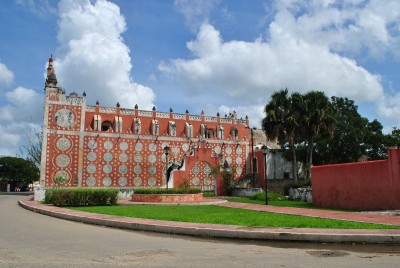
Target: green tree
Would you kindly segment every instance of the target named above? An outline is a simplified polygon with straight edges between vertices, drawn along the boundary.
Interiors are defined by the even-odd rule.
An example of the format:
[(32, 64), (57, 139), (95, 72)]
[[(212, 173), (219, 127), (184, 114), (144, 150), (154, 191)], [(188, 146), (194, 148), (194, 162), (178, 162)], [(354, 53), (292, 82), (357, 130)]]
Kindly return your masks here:
[(304, 95), (303, 107), (302, 112), (303, 115), (301, 125), (303, 129), (304, 140), (305, 140), (307, 149), (306, 158), (306, 178), (310, 178), (311, 172), (311, 168), (313, 161), (314, 143), (316, 139), (323, 137), (327, 139), (333, 137), (335, 122), (335, 114), (336, 112), (334, 107), (328, 98), (323, 92), (317, 91), (310, 91)]
[(336, 97), (332, 97), (331, 102), (336, 111), (335, 117), (336, 121), (333, 138), (330, 140), (322, 138), (318, 139), (316, 144), (315, 157), (315, 164), (328, 164), (341, 163), (354, 162), (359, 160), (361, 156), (365, 153), (364, 148), (364, 143), (365, 129), (368, 123), (367, 119), (361, 116), (358, 112), (358, 108), (354, 101), (347, 98)]
[(383, 126), (378, 120), (374, 119), (373, 121), (368, 123), (366, 127), (365, 135), (364, 140), (364, 147), (365, 153), (368, 157), (369, 160), (378, 160), (387, 158), (387, 151), (390, 146), (390, 135), (384, 135), (382, 131), (383, 130)]
[(15, 157), (0, 157), (0, 180), (11, 182), (16, 182), (23, 183), (27, 184), (31, 182), (39, 179), (39, 169), (32, 161), (21, 158)]
[(298, 93), (293, 93), (290, 97), (288, 93), (288, 89), (282, 89), (271, 96), (270, 102), (264, 108), (265, 116), (262, 121), (262, 127), (269, 139), (274, 140), (278, 140), (279, 144), (283, 145), (287, 143), (292, 153), (292, 164), (294, 181), (297, 181), (297, 164), (296, 149), (295, 145), (299, 137), (301, 127), (299, 124), (302, 112), (301, 108), (303, 104), (303, 99), (302, 95)]

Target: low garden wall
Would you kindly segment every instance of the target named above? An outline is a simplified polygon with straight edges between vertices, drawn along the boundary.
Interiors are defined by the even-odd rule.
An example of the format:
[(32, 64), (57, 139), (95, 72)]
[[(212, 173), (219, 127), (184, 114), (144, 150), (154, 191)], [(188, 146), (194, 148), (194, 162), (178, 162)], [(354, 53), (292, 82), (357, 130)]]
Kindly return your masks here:
[(202, 192), (197, 194), (133, 194), (132, 197), (132, 201), (135, 202), (157, 203), (170, 203), (189, 202), (196, 202), (201, 201), (203, 200), (203, 196)]

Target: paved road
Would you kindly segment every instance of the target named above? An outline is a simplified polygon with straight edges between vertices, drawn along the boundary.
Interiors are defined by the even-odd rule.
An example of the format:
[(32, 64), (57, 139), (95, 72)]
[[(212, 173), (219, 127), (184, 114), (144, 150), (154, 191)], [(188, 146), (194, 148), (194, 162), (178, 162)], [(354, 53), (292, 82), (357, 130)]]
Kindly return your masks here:
[(339, 267), (374, 267), (378, 266), (389, 267), (397, 267), (400, 260), (400, 251), (398, 247), (378, 246), (325, 245), (307, 244), (268, 243), (245, 242), (234, 240), (223, 240), (205, 239), (120, 230), (89, 225), (57, 219), (31, 212), (22, 208), (17, 205), (18, 196), (0, 196), (0, 267), (155, 267)]

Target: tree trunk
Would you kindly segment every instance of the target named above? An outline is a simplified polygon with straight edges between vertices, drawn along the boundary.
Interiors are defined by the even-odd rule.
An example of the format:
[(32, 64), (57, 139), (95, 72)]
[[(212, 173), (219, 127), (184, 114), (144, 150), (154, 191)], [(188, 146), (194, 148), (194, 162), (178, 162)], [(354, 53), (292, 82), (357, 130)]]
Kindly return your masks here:
[(311, 136), (308, 141), (307, 149), (306, 166), (307, 170), (306, 171), (306, 179), (310, 179), (311, 177), (311, 170), (312, 162), (313, 144), (313, 139)]
[(292, 166), (293, 178), (296, 183), (298, 179), (297, 172), (297, 160), (295, 147), (293, 142), (289, 142), (291, 143), (289, 145), (292, 151)]

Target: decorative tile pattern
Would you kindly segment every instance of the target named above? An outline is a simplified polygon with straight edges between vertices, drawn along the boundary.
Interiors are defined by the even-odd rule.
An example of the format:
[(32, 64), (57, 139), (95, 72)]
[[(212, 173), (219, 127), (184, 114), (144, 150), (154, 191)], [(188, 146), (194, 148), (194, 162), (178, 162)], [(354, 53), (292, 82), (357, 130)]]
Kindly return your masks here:
[(236, 156), (236, 164), (238, 164), (238, 165), (242, 164), (242, 159), (239, 155), (237, 158)]
[(148, 185), (151, 186), (155, 186), (157, 181), (156, 180), (154, 177), (150, 177), (148, 180)]
[(206, 166), (205, 166), (203, 170), (204, 174), (209, 175), (211, 173), (211, 169), (208, 165)]
[(71, 141), (69, 139), (65, 138), (61, 138), (57, 140), (56, 146), (59, 150), (64, 151), (68, 150), (71, 146)]
[(142, 182), (142, 179), (139, 177), (135, 177), (133, 181), (134, 185), (134, 186), (139, 187), (137, 186), (141, 186)]
[(96, 166), (92, 164), (89, 164), (87, 167), (87, 172), (90, 174), (92, 174), (96, 172)]
[(106, 153), (105, 153), (103, 157), (104, 161), (108, 162), (112, 161), (113, 157), (114, 156), (110, 153), (108, 152)]
[(128, 158), (127, 154), (123, 153), (119, 155), (119, 161), (124, 163), (127, 162)]
[(229, 145), (227, 148), (226, 146), (225, 153), (229, 155), (232, 153), (232, 149)]
[(137, 163), (141, 163), (143, 160), (143, 158), (141, 154), (135, 154), (134, 157), (134, 161)]
[(192, 168), (192, 173), (196, 175), (198, 175), (200, 172), (200, 170), (198, 166), (197, 165)]
[(94, 140), (90, 140), (88, 143), (88, 148), (92, 150), (96, 149), (97, 145), (97, 142)]
[(192, 184), (196, 186), (198, 186), (200, 183), (200, 179), (197, 177), (193, 177), (192, 180)]
[(189, 144), (188, 143), (184, 143), (182, 146), (182, 150), (185, 152), (187, 152), (189, 149)]
[(120, 177), (118, 180), (118, 184), (123, 187), (124, 185), (125, 187), (127, 183), (127, 179), (124, 177)]
[(92, 187), (96, 184), (96, 180), (95, 178), (91, 176), (92, 177), (90, 177), (86, 180), (86, 184), (91, 187)]
[(152, 175), (156, 173), (156, 169), (155, 166), (149, 166), (148, 171), (148, 173)]
[(134, 168), (134, 173), (136, 174), (140, 174), (142, 171), (140, 166), (138, 165), (137, 164)]
[(97, 157), (96, 153), (92, 152), (89, 152), (87, 156), (87, 159), (90, 161), (95, 161)]
[(112, 172), (112, 166), (108, 164), (107, 164), (103, 166), (103, 172), (108, 174)]
[(152, 154), (148, 156), (148, 162), (153, 164), (154, 163), (156, 162), (156, 156), (153, 154)]
[(112, 181), (113, 180), (109, 177), (104, 177), (102, 182), (104, 186), (108, 187), (109, 186), (111, 185)]
[(61, 154), (57, 156), (56, 161), (56, 165), (61, 168), (63, 168), (67, 167), (70, 163), (70, 159), (68, 155), (64, 154)]
[(157, 147), (157, 145), (153, 143), (151, 143), (151, 145), (150, 143), (148, 147), (149, 149), (149, 150), (153, 152), (156, 151)]
[(65, 180), (68, 181), (64, 183), (64, 184), (68, 183), (69, 179), (69, 174), (65, 171), (60, 171), (58, 172), (57, 172), (55, 177), (61, 177)]
[(128, 143), (124, 141), (119, 144), (120, 149), (124, 151), (128, 149)]
[(218, 144), (217, 147), (216, 145), (214, 149), (215, 153), (219, 154), (220, 152), (221, 154), (221, 148)]
[(107, 150), (111, 150), (113, 147), (113, 143), (110, 141), (106, 141), (104, 144), (104, 148)]
[(135, 149), (135, 150), (139, 152), (142, 151), (143, 147), (143, 144), (139, 142), (137, 144), (136, 142)]
[(236, 150), (236, 154), (238, 154), (238, 155), (242, 153), (242, 148), (241, 147), (237, 147)]
[(119, 168), (119, 172), (122, 174), (125, 174), (127, 171), (127, 167), (125, 165), (121, 165)]

